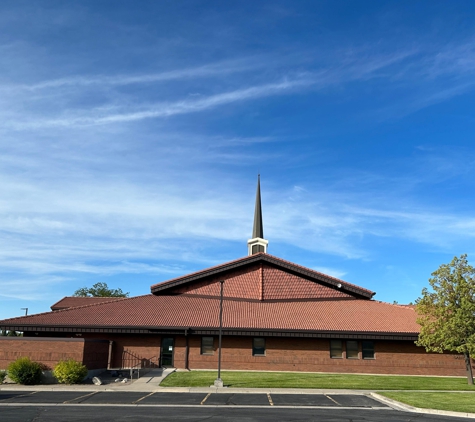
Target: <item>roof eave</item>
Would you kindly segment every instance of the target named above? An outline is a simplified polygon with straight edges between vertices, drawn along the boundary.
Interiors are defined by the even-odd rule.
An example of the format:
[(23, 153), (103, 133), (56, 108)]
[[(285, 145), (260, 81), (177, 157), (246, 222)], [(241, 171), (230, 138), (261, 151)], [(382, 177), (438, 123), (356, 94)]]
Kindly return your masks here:
[[(46, 333), (44, 332), (57, 333), (64, 333), (87, 334), (93, 333), (116, 334), (155, 334), (164, 333), (187, 334), (203, 335), (207, 334), (218, 335), (219, 327), (194, 327), (172, 326), (102, 326), (58, 325), (9, 325), (1, 328), (16, 331)], [(370, 339), (393, 340), (408, 340), (413, 341), (417, 340), (419, 332), (395, 332), (363, 331), (329, 330), (300, 330), (278, 329), (245, 328), (223, 327), (223, 335), (246, 336), (291, 337), (325, 338), (330, 339)]]

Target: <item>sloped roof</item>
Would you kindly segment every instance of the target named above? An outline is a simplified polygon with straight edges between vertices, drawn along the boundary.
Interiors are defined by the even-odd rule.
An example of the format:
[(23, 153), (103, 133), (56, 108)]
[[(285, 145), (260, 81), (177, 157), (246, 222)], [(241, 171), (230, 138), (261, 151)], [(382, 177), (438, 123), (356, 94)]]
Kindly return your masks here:
[[(233, 284), (228, 282), (227, 277), (233, 278), (239, 270), (248, 275), (248, 292), (233, 296), (237, 289), (231, 290), (227, 289), (225, 297), (239, 297), (264, 300), (269, 299), (286, 299), (319, 298), (311, 292), (318, 293), (311, 285), (312, 283), (332, 289), (336, 293), (333, 295), (327, 293), (327, 297), (341, 297), (340, 293), (346, 296), (369, 299), (376, 293), (336, 278), (273, 256), (266, 253), (259, 253), (246, 257), (157, 284), (151, 286), (151, 292), (156, 295), (167, 294), (178, 294), (186, 292), (191, 294), (195, 287), (210, 285), (225, 278), (227, 284)], [(258, 282), (254, 280), (253, 292), (249, 284), (249, 275), (258, 268), (263, 268), (264, 272), (260, 281), (262, 286), (258, 287)], [(266, 298), (265, 293), (266, 287), (275, 292)], [(216, 288), (205, 294), (212, 295), (220, 295)], [(263, 295), (256, 297), (259, 287), (264, 290)], [(306, 293), (302, 297), (302, 285), (307, 281), (305, 288)], [(281, 281), (278, 290), (282, 293), (277, 293), (275, 283)], [(242, 283), (240, 288), (243, 292), (246, 286)], [(300, 293), (296, 292), (300, 288)]]
[(71, 297), (65, 297), (60, 300), (51, 306), (52, 311), (63, 309), (80, 306), (88, 305), (92, 304), (118, 300), (123, 299), (116, 297), (78, 297), (75, 296)]
[[(223, 303), (223, 328), (227, 330), (274, 331), (293, 331), (317, 333), (378, 333), (390, 335), (403, 334), (416, 335), (419, 331), (414, 309), (372, 300), (359, 299), (286, 301), (257, 301), (225, 299)], [(25, 331), (33, 331), (38, 327), (55, 327), (55, 331), (61, 331), (61, 328), (73, 327), (77, 330), (98, 328), (131, 329), (217, 329), (219, 325), (219, 298), (202, 297), (194, 295), (158, 296), (152, 294), (136, 297), (33, 315), (14, 318), (0, 321), (0, 327), (15, 328)]]

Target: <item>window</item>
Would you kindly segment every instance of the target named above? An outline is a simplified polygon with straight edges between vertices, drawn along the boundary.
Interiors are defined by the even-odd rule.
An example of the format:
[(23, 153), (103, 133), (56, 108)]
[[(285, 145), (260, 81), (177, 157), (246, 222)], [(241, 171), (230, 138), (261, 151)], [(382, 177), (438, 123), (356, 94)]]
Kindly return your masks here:
[(264, 247), (263, 245), (252, 245), (252, 254), (255, 254), (261, 252), (265, 252)]
[(346, 341), (346, 358), (349, 359), (357, 359), (359, 358), (358, 342), (356, 341)]
[(264, 338), (259, 337), (253, 338), (253, 348), (252, 352), (253, 356), (264, 356), (266, 355), (265, 342), (265, 338)]
[(213, 355), (214, 353), (214, 337), (202, 337), (201, 340), (201, 354), (204, 355)]
[(363, 359), (374, 359), (375, 357), (374, 346), (374, 342), (372, 341), (363, 341), (362, 344), (362, 355)]
[(342, 341), (340, 340), (331, 340), (330, 343), (330, 357), (333, 358), (342, 358)]

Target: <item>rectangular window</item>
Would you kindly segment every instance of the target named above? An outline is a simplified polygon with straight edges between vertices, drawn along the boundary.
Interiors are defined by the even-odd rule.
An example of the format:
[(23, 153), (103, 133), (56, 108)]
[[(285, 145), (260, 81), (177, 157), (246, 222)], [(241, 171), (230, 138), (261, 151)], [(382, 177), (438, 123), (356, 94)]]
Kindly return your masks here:
[(346, 341), (346, 358), (349, 359), (358, 359), (358, 342), (356, 341)]
[(201, 340), (201, 354), (204, 355), (214, 355), (214, 337), (202, 337)]
[(330, 343), (330, 357), (333, 358), (342, 358), (343, 349), (342, 346), (342, 341), (340, 340), (331, 340)]
[(264, 356), (266, 355), (265, 342), (265, 338), (260, 338), (255, 337), (257, 338), (253, 338), (253, 348), (252, 352), (253, 356)]
[(374, 346), (374, 342), (372, 341), (363, 341), (362, 344), (362, 355), (363, 359), (374, 359), (375, 357)]

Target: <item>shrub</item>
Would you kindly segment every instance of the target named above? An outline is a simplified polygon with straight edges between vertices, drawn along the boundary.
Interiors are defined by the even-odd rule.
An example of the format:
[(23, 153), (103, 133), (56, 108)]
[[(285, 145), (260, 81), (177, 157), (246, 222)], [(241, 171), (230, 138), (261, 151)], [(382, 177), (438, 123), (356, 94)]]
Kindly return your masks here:
[(3, 383), (5, 379), (7, 374), (6, 371), (2, 370), (0, 370), (0, 384), (2, 384)]
[(11, 363), (9, 365), (7, 369), (9, 377), (16, 383), (26, 385), (32, 385), (40, 383), (41, 379), (42, 373), (41, 365), (39, 363), (32, 361), (27, 357), (22, 357)]
[(59, 383), (66, 384), (73, 384), (81, 382), (86, 376), (88, 371), (86, 366), (74, 360), (70, 359), (71, 360), (61, 361), (57, 364), (53, 370), (53, 376), (57, 379)]

